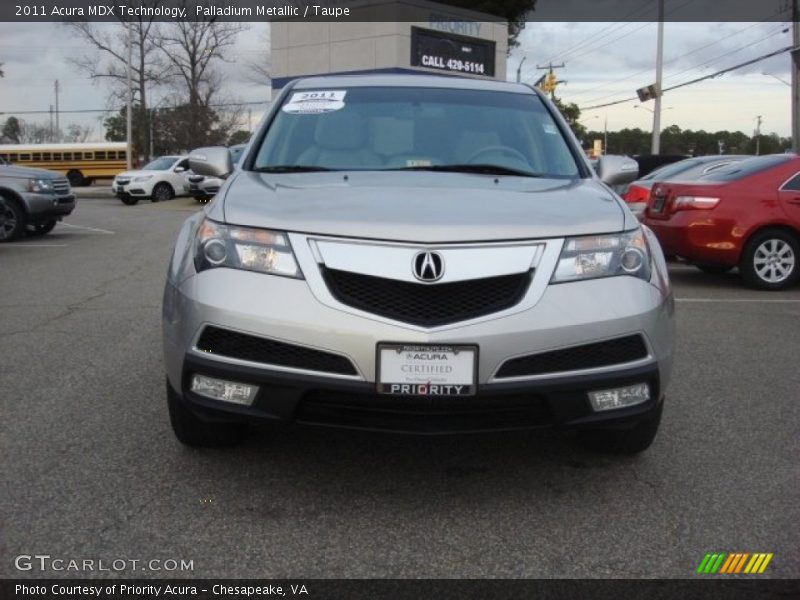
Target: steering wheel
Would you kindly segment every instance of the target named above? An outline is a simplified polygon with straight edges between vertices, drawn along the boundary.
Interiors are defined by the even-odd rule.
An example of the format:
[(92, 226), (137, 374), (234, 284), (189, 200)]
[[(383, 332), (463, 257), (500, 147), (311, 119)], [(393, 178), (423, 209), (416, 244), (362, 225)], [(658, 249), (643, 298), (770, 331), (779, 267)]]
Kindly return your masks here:
[(473, 153), (467, 158), (465, 162), (470, 164), (479, 163), (476, 159), (482, 155), (495, 153), (498, 154), (503, 154), (518, 160), (522, 162), (524, 165), (529, 166), (529, 163), (526, 157), (519, 151), (511, 147), (499, 145), (494, 145), (485, 147)]

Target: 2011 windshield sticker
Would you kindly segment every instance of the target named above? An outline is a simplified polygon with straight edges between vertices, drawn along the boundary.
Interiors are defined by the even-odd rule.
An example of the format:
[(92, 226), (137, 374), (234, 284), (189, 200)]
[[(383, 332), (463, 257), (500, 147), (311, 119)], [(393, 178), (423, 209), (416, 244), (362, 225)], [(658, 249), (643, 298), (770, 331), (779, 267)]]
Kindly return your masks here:
[(295, 92), (289, 101), (283, 105), (282, 111), (293, 114), (315, 114), (329, 112), (339, 110), (344, 107), (345, 90), (334, 90), (332, 91), (317, 91)]

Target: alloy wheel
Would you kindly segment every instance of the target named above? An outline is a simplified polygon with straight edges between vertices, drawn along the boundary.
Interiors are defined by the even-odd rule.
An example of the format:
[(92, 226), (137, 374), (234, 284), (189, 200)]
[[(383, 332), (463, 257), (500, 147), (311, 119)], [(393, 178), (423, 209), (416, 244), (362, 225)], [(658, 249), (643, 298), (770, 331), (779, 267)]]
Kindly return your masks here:
[(781, 283), (791, 276), (794, 270), (796, 258), (792, 247), (783, 240), (772, 238), (764, 241), (756, 248), (753, 259), (754, 269), (759, 278), (768, 283)]

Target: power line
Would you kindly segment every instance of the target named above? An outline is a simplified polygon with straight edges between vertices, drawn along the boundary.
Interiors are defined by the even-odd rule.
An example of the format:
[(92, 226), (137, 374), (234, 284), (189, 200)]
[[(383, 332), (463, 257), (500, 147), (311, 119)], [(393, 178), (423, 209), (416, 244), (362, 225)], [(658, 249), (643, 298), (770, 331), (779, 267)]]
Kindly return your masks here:
[[(743, 46), (735, 50), (725, 53), (707, 61), (673, 74), (667, 75), (665, 79), (673, 79), (679, 75), (711, 64), (726, 56), (737, 53), (742, 50), (765, 41), (772, 38), (785, 25), (781, 25), (777, 30), (772, 31), (764, 37)], [(613, 92), (608, 94), (585, 101), (591, 103), (619, 95), (625, 92)], [(668, 64), (671, 64), (680, 58), (687, 56), (690, 52), (680, 57), (670, 60)], [(638, 72), (636, 75), (641, 74), (646, 72), (650, 72), (650, 70)], [(627, 79), (631, 79), (633, 76), (618, 80), (623, 81)]]
[[(697, 53), (702, 50), (711, 47), (764, 23), (765, 21), (750, 24), (750, 25), (709, 43), (694, 49), (681, 55), (672, 58), (665, 62), (665, 66), (671, 65), (681, 59)], [(608, 87), (609, 83), (604, 83), (582, 90), (572, 92), (572, 95), (580, 95), (588, 93), (592, 91)], [(647, 68), (620, 79), (615, 80), (615, 83), (626, 81), (638, 76), (652, 72), (652, 68)], [(616, 93), (591, 100), (594, 101), (615, 95)], [(786, 11), (782, 10), (775, 13), (774, 16)], [(668, 75), (667, 78), (671, 78), (676, 75)]]
[[(792, 46), (785, 47), (733, 66), (710, 74), (678, 84), (664, 88), (662, 92), (670, 91), (709, 79), (713, 78), (738, 69), (784, 53), (789, 51), (800, 50), (800, 45), (796, 48)], [(628, 102), (638, 100), (637, 96), (598, 105), (583, 107), (579, 107), (581, 111), (585, 111), (603, 108)]]

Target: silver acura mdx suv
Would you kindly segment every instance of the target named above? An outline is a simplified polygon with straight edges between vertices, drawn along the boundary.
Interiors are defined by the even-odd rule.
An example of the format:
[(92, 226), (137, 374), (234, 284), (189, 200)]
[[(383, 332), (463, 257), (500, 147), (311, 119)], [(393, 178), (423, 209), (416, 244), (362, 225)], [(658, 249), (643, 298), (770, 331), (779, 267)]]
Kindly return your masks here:
[(177, 439), (191, 446), (221, 445), (242, 439), (248, 421), (271, 421), (427, 434), (525, 429), (546, 426), (575, 429), (592, 448), (631, 454), (648, 448), (657, 432), (672, 362), (674, 305), (663, 255), (656, 240), (607, 186), (635, 178), (636, 164), (622, 157), (602, 156), (594, 172), (564, 119), (544, 95), (525, 85), (451, 77), (377, 75), (316, 77), (294, 81), (284, 89), (248, 145), (235, 172), (227, 148), (200, 148), (189, 157), (193, 172), (227, 179), (212, 203), (182, 226), (168, 272), (162, 313), (169, 413)]

